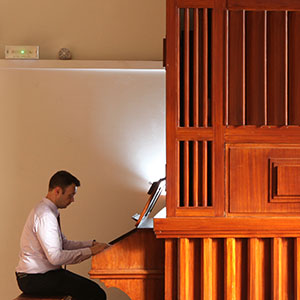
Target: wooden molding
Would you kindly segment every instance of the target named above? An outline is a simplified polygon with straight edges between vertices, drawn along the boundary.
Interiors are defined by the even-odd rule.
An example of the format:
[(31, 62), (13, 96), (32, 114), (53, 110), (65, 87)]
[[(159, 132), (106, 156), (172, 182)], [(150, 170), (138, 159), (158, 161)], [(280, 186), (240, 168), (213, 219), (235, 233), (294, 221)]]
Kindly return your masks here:
[(269, 196), (269, 202), (284, 202), (286, 203), (291, 202), (300, 202), (300, 188), (298, 180), (300, 173), (300, 159), (295, 159), (288, 157), (290, 158), (272, 159), (271, 157), (269, 164), (270, 168), (269, 173), (269, 185), (270, 189)]
[(207, 237), (214, 238), (245, 237), (300, 237), (300, 217), (248, 217), (215, 217), (183, 218), (175, 217), (177, 218), (155, 219), (154, 222), (154, 229), (157, 238), (180, 238), (184, 237), (195, 238), (203, 238)]
[(214, 7), (214, 1), (212, 0), (177, 0), (177, 6), (181, 8), (195, 8), (210, 8)]
[(300, 126), (254, 126), (247, 125), (249, 126), (227, 126), (225, 129), (225, 139), (226, 143), (261, 143), (265, 142), (266, 143), (270, 143), (270, 142), (274, 143), (278, 142), (284, 144), (288, 143), (291, 144), (298, 144), (298, 138), (300, 134)]
[(286, 1), (284, 0), (228, 0), (227, 5), (228, 9), (237, 9), (258, 10), (298, 10), (300, 9), (300, 5), (299, 1), (295, 0)]
[(164, 278), (164, 272), (161, 270), (147, 270), (139, 269), (133, 270), (135, 269), (116, 270), (112, 270), (106, 269), (108, 270), (93, 270), (89, 272), (90, 277), (93, 278), (97, 278), (101, 277), (101, 279), (139, 279), (148, 278), (146, 279), (155, 278)]

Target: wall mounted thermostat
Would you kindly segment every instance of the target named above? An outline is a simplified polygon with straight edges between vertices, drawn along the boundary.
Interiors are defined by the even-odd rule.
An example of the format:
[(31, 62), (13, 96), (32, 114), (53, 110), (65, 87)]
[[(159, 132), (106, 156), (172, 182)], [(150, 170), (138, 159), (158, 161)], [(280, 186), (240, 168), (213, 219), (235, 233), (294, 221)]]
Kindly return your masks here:
[(8, 59), (39, 59), (39, 46), (5, 46), (5, 58)]

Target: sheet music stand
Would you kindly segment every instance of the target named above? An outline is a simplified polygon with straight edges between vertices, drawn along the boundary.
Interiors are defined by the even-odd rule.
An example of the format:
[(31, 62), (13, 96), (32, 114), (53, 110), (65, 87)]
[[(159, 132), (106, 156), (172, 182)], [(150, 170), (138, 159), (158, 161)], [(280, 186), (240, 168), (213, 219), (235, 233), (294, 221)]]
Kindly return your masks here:
[(161, 178), (161, 179), (153, 183), (150, 188), (148, 192), (150, 196), (141, 214), (136, 214), (132, 217), (136, 222), (135, 226), (137, 227), (135, 228), (153, 228), (153, 218), (148, 218), (156, 203), (161, 194), (165, 187), (165, 179), (167, 178)]

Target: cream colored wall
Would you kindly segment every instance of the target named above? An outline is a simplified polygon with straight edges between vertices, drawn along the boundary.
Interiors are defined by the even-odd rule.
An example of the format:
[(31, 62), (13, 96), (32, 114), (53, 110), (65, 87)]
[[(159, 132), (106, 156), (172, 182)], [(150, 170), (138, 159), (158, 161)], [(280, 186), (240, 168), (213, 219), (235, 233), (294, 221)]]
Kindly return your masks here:
[[(1, 259), (0, 278), (1, 300), (11, 300), (19, 293), (14, 276), (14, 269), (18, 261), (19, 240), (24, 222), (31, 208), (46, 194), (49, 177), (57, 170), (66, 169), (78, 176), (82, 183), (75, 201), (70, 207), (62, 212), (62, 225), (67, 236), (73, 239), (97, 239), (106, 243), (135, 227), (131, 217), (134, 213), (141, 211), (147, 199), (148, 182), (155, 180), (164, 175), (165, 151), (165, 132), (164, 123), (165, 115), (164, 96), (165, 90), (164, 71), (105, 70), (37, 68), (29, 69), (5, 69), (0, 65), (0, 134), (1, 138), (0, 155), (0, 184), (1, 198), (0, 255)], [(107, 290), (109, 300), (124, 300), (130, 299), (119, 290), (112, 288)], [(90, 268), (90, 260), (69, 269), (86, 276)]]
[[(161, 168), (164, 162), (164, 84), (163, 75), (158, 73), (148, 73), (145, 82), (139, 74), (128, 75), (128, 84), (118, 84), (111, 78), (112, 72), (103, 74), (95, 71), (77, 72), (47, 70), (5, 70), (0, 66), (0, 130), (1, 134), (0, 163), (1, 169), (0, 176), (1, 198), (0, 255), (2, 259), (0, 271), (1, 299), (12, 299), (18, 292), (13, 273), (17, 260), (19, 237), (29, 209), (46, 193), (49, 176), (58, 169), (68, 169), (81, 179), (82, 184), (75, 203), (63, 213), (63, 224), (65, 233), (72, 238), (95, 238), (108, 241), (132, 228), (131, 215), (142, 208), (145, 203), (149, 180), (157, 179), (151, 173), (151, 166)], [(0, 0), (0, 59), (4, 58), (4, 45), (40, 45), (40, 59), (55, 59), (61, 46), (70, 48), (74, 59), (97, 60), (162, 60), (162, 39), (165, 35), (165, 0), (87, 0), (20, 1)], [(107, 291), (110, 300), (129, 299), (120, 291), (112, 288)], [(70, 269), (86, 276), (90, 266), (90, 260)], [(142, 90), (136, 90), (143, 80)]]
[(0, 0), (0, 58), (4, 58), (4, 45), (39, 45), (41, 59), (55, 59), (60, 48), (67, 47), (71, 49), (74, 59), (123, 60), (162, 60), (162, 40), (165, 35), (165, 0), (54, 0), (48, 1), (32, 0), (22, 1)]

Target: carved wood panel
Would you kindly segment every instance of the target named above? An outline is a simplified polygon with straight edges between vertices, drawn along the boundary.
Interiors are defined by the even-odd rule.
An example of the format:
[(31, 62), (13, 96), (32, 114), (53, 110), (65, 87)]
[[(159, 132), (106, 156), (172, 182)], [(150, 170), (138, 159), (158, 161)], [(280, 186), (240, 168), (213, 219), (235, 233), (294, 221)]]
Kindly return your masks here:
[(245, 144), (229, 144), (227, 147), (227, 152), (228, 202), (228, 213), (235, 213), (254, 214), (258, 213), (299, 214), (300, 210), (299, 186), (300, 164), (300, 147), (291, 145)]
[(270, 190), (269, 197), (271, 202), (300, 202), (300, 187), (299, 183), (300, 173), (300, 159), (289, 157), (288, 158), (274, 159), (270, 159), (270, 168), (269, 173), (270, 181), (269, 179)]

